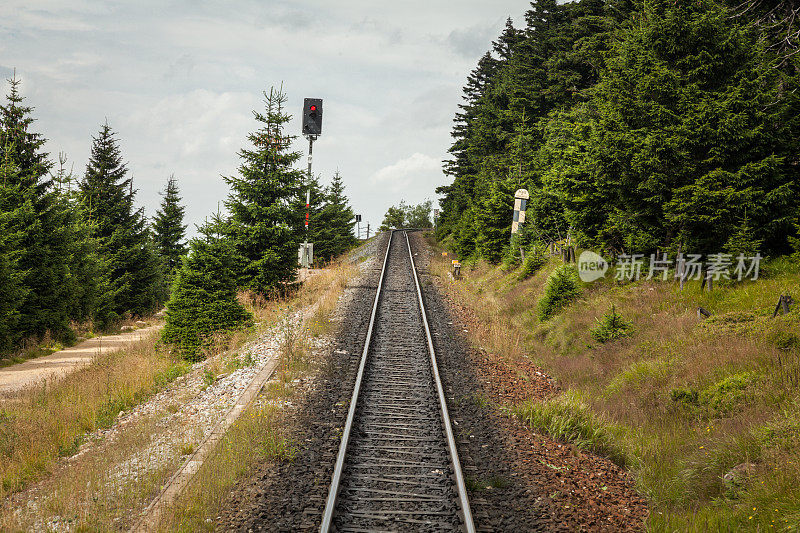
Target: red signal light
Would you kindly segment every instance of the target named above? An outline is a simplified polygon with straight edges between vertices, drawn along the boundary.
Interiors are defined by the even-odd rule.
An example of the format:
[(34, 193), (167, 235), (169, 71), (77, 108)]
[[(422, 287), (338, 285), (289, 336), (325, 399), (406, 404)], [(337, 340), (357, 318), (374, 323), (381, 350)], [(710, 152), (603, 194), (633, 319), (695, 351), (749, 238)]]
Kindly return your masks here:
[(310, 111), (314, 112), (315, 110), (316, 112), (317, 108), (315, 105), (311, 105), (313, 106), (310, 106)]

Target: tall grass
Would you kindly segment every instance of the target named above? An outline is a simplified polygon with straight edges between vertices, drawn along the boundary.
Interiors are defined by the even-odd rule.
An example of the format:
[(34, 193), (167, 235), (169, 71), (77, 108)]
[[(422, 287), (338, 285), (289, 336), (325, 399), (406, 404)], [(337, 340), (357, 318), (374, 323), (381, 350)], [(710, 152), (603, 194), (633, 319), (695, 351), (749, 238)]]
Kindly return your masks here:
[(510, 407), (510, 412), (532, 428), (546, 433), (557, 439), (574, 444), (579, 447), (609, 458), (620, 466), (624, 466), (629, 462), (624, 449), (620, 446), (614, 433), (619, 431), (590, 410), (574, 391), (572, 391), (541, 401), (528, 401), (521, 405)]
[(169, 382), (187, 371), (189, 365), (176, 359), (152, 339), (139, 342), (124, 350), (100, 356), (87, 366), (58, 381), (37, 385), (4, 400), (0, 409), (0, 497), (5, 497), (46, 473), (60, 456), (69, 456), (76, 451), (86, 433), (111, 424), (119, 413), (142, 401)]
[[(272, 404), (263, 403), (249, 407), (227, 432), (174, 505), (164, 514), (158, 529), (162, 531), (194, 532), (214, 530), (214, 519), (223, 507), (229, 490), (241, 478), (247, 475), (255, 465), (277, 460), (293, 460), (297, 448), (284, 435), (281, 409)], [(262, 401), (279, 401), (284, 395), (268, 393)]]
[[(461, 281), (447, 278), (447, 265), (435, 255), (432, 269), (455, 299), (470, 309), (475, 318), (469, 333), (473, 342), (510, 360), (528, 356), (557, 379), (568, 394), (539, 404), (505, 407), (533, 426), (606, 455), (620, 454), (636, 477), (638, 489), (649, 498), (651, 509), (648, 528), (655, 531), (767, 530), (800, 526), (800, 438), (796, 438), (796, 414), (800, 400), (800, 304), (789, 315), (770, 318), (779, 295), (797, 290), (800, 283), (800, 265), (783, 257), (766, 263), (763, 277), (754, 282), (718, 284), (712, 292), (700, 290), (699, 282), (688, 283), (682, 292), (674, 282), (642, 281), (619, 286), (610, 279), (583, 286), (581, 298), (570, 302), (542, 323), (536, 312), (547, 296), (547, 281), (560, 262), (553, 259), (523, 282), (517, 274), (479, 262), (462, 270)], [(611, 308), (631, 326), (613, 342), (599, 343), (591, 334)], [(731, 491), (722, 478), (735, 467), (753, 463), (736, 491)], [(713, 313), (710, 320), (698, 319), (696, 309), (701, 306)]]

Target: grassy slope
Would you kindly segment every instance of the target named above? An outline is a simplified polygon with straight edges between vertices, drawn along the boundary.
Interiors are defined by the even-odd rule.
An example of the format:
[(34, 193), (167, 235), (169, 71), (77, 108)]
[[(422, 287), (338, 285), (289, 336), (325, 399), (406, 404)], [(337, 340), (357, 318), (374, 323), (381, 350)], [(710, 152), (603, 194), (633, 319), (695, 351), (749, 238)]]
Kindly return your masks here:
[[(681, 293), (674, 282), (643, 281), (622, 286), (608, 280), (582, 286), (582, 296), (559, 314), (544, 323), (536, 319), (536, 306), (548, 276), (561, 261), (553, 259), (530, 279), (519, 282), (517, 272), (479, 263), (464, 268), (464, 279), (455, 283), (445, 275), (452, 256), (435, 260), (433, 269), (456, 295), (475, 312), (480, 325), (472, 331), (476, 343), (510, 357), (526, 354), (558, 379), (566, 393), (543, 404), (515, 406), (510, 411), (559, 438), (571, 439), (628, 465), (636, 476), (639, 489), (651, 502), (650, 529), (661, 531), (687, 530), (792, 529), (800, 520), (800, 304), (787, 317), (770, 318), (781, 292), (798, 292), (800, 267), (783, 259), (766, 264), (762, 279), (700, 292), (699, 282), (691, 282)], [(612, 307), (633, 326), (629, 336), (599, 344), (589, 332)], [(744, 464), (740, 469), (749, 472), (726, 484), (722, 477), (735, 466)], [(714, 313), (706, 322), (697, 318), (698, 305)]]

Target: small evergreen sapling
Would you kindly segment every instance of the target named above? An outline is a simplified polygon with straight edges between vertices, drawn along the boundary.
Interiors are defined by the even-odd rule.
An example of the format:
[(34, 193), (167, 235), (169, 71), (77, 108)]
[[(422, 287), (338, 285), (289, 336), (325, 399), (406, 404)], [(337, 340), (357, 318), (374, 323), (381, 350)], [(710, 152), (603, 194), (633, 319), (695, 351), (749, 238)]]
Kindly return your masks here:
[(217, 216), (198, 230), (204, 235), (190, 241), (190, 253), (184, 257), (173, 284), (172, 294), (167, 304), (167, 318), (163, 333), (164, 342), (175, 344), (185, 359), (195, 361), (203, 358), (203, 349), (210, 346), (214, 333), (234, 330), (252, 323), (252, 316), (238, 301), (235, 268), (235, 251), (229, 239), (221, 236), (225, 223)]
[(534, 242), (530, 245), (525, 253), (525, 259), (519, 274), (519, 279), (522, 280), (526, 279), (532, 276), (543, 266), (547, 263), (546, 248), (546, 244)]
[(579, 286), (579, 282), (576, 269), (569, 265), (561, 265), (550, 276), (547, 281), (543, 295), (538, 303), (537, 314), (540, 321), (544, 321), (549, 319), (560, 311), (580, 295), (581, 291)]
[(512, 235), (510, 242), (503, 255), (502, 264), (503, 268), (507, 270), (511, 270), (521, 265), (522, 263), (522, 254), (520, 250), (522, 246), (522, 240), (519, 232)]
[(591, 329), (590, 333), (594, 339), (601, 343), (604, 343), (621, 337), (630, 335), (631, 329), (631, 324), (623, 319), (616, 311), (615, 306), (612, 305), (611, 311), (602, 318), (597, 320), (597, 326)]

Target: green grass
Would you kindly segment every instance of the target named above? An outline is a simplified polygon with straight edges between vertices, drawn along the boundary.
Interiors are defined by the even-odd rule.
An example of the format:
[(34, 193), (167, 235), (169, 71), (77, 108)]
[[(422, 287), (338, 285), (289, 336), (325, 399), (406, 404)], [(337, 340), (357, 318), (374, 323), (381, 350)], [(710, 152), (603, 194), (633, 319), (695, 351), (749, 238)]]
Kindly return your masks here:
[(620, 428), (612, 426), (591, 411), (574, 392), (568, 392), (544, 401), (530, 401), (509, 409), (512, 414), (520, 419), (531, 428), (544, 432), (557, 439), (606, 457), (621, 466), (626, 465), (629, 461), (623, 448), (616, 443), (615, 433), (621, 432)]
[[(619, 283), (610, 276), (589, 284), (577, 284), (581, 297), (553, 298), (569, 291), (553, 291), (554, 271), (569, 269), (553, 257), (530, 277), (520, 281), (519, 270), (509, 272), (479, 261), (463, 269), (463, 279), (453, 282), (444, 275), (447, 265), (438, 258), (432, 268), (455, 298), (473, 310), (476, 321), (469, 331), (474, 343), (495, 353), (508, 354), (508, 361), (527, 356), (557, 379), (566, 393), (543, 403), (529, 403), (510, 409), (531, 427), (623, 463), (635, 476), (638, 491), (650, 501), (649, 531), (760, 531), (800, 527), (800, 315), (800, 301), (787, 316), (771, 317), (781, 293), (800, 299), (800, 265), (786, 257), (763, 262), (762, 275), (757, 281), (715, 283), (714, 291), (701, 290), (699, 281), (689, 281), (681, 292), (675, 280)], [(736, 467), (753, 464), (734, 491), (722, 478)], [(704, 320), (697, 317), (698, 306), (708, 310), (712, 316)]]

